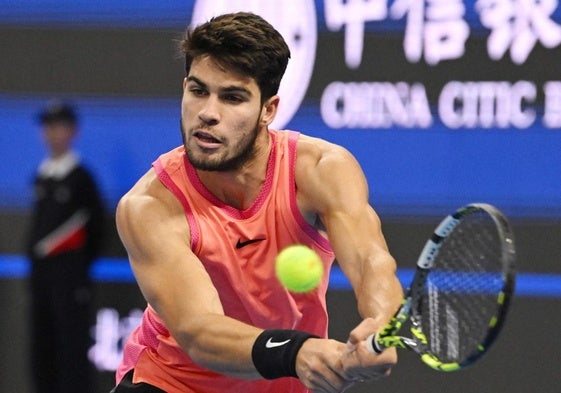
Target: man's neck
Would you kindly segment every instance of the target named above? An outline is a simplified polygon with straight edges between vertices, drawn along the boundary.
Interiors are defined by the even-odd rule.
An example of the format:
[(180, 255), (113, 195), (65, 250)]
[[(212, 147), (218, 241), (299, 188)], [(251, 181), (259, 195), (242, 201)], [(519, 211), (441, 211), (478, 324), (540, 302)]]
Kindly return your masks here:
[(216, 197), (226, 204), (240, 210), (245, 210), (251, 206), (259, 194), (266, 178), (268, 164), (271, 151), (271, 138), (266, 131), (266, 142), (261, 144), (263, 148), (257, 149), (254, 157), (237, 170), (220, 172), (216, 171), (206, 171), (196, 170), (199, 178), (205, 187)]

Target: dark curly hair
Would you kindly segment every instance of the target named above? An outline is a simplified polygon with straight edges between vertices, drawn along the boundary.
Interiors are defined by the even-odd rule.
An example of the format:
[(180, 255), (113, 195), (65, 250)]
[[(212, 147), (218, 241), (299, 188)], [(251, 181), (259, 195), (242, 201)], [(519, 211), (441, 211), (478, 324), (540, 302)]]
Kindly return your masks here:
[(188, 30), (180, 44), (180, 50), (185, 56), (185, 68), (188, 75), (193, 60), (199, 56), (208, 55), (224, 67), (234, 69), (244, 75), (255, 79), (264, 101), (277, 93), (290, 57), (290, 51), (285, 41), (279, 32), (270, 24), (261, 17), (252, 13), (244, 12), (237, 12), (215, 17), (191, 30)]

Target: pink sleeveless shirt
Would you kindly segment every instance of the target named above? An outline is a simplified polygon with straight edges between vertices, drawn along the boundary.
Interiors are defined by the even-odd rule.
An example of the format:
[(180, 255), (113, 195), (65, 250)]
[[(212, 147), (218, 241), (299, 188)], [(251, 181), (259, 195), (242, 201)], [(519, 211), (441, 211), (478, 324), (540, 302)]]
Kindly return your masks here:
[[(327, 239), (306, 222), (296, 205), (296, 188), (294, 176), (298, 133), (289, 131), (269, 131), (272, 141), (265, 182), (253, 204), (245, 210), (238, 210), (221, 202), (204, 187), (187, 158), (183, 147), (177, 148), (159, 157), (153, 166), (160, 180), (168, 190), (174, 194), (183, 206), (191, 234), (191, 248), (200, 259), (216, 287), (226, 315), (259, 328), (278, 328), (302, 330), (323, 337), (327, 337), (327, 313), (325, 299), (334, 254)], [(123, 360), (117, 371), (117, 381), (121, 380), (125, 373), (134, 368), (134, 382), (145, 382), (159, 387), (169, 393), (180, 392), (206, 393), (223, 392), (264, 393), (268, 392), (299, 393), (308, 391), (297, 378), (282, 378), (275, 380), (242, 380), (219, 374), (198, 366), (179, 347), (154, 309), (148, 306), (145, 311), (142, 323), (133, 333), (125, 345)], [(319, 254), (324, 263), (326, 273), (318, 289), (306, 294), (293, 294), (284, 289), (275, 277), (273, 260), (280, 250), (291, 244), (306, 244)]]

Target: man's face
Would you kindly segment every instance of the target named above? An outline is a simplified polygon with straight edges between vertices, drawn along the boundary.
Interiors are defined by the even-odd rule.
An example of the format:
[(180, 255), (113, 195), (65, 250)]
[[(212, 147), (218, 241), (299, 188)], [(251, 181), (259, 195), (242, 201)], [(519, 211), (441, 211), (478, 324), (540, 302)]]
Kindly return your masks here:
[(52, 157), (57, 157), (66, 153), (71, 147), (71, 145), (76, 134), (76, 127), (70, 123), (64, 122), (54, 122), (43, 125), (42, 129), (43, 131), (43, 136), (46, 144)]
[(181, 127), (187, 156), (194, 167), (201, 170), (214, 171), (225, 171), (236, 170), (253, 157), (255, 142), (260, 129), (263, 125), (262, 118), (263, 114), (260, 91), (255, 80), (229, 70), (225, 70), (207, 55), (194, 60), (184, 83), (184, 92), (182, 102), (182, 114)]

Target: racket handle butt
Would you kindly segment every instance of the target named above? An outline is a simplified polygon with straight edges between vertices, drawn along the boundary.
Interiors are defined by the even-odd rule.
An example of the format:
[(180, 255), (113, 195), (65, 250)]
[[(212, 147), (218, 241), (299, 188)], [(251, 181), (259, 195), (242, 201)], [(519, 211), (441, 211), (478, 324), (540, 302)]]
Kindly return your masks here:
[(377, 339), (378, 337), (378, 333), (374, 333), (367, 337), (366, 341), (366, 345), (368, 350), (373, 353), (379, 354), (383, 352), (384, 348), (380, 345)]

